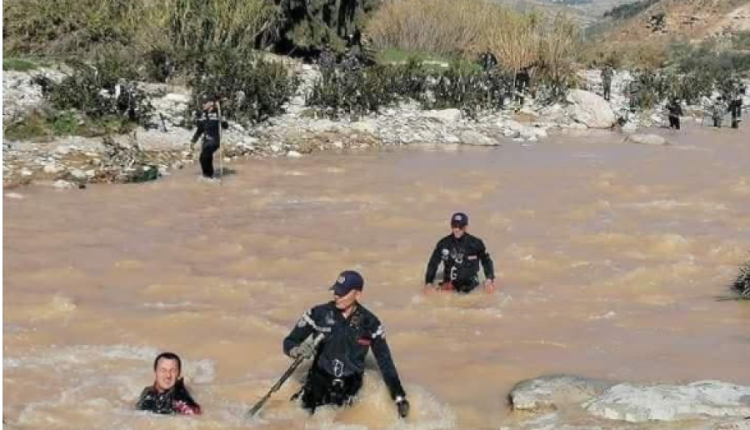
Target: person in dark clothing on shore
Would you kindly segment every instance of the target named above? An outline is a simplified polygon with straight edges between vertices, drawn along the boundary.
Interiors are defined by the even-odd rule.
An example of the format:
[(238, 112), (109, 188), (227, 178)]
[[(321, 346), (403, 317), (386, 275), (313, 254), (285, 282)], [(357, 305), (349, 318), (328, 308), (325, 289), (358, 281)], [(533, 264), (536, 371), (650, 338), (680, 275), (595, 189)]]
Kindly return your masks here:
[[(746, 89), (742, 86), (736, 90), (729, 104), (728, 108), (731, 115), (731, 127), (738, 130), (741, 119), (743, 100), (743, 95), (744, 97)], [(739, 87), (742, 84), (738, 84)]]
[(493, 262), (482, 240), (470, 234), (466, 231), (468, 224), (468, 215), (458, 212), (451, 217), (451, 234), (443, 238), (437, 243), (428, 263), (425, 278), (425, 292), (431, 292), (434, 288), (433, 283), (435, 279), (439, 265), (443, 263), (443, 280), (440, 284), (440, 291), (454, 291), (462, 293), (469, 293), (479, 285), (479, 265), (481, 261), (485, 276), (485, 291), (490, 294), (494, 292), (494, 271)]
[(516, 94), (515, 99), (519, 104), (519, 108), (524, 106), (525, 97), (530, 88), (531, 80), (529, 71), (529, 67), (524, 67), (516, 74), (515, 83), (515, 88)]
[(610, 101), (611, 95), (611, 90), (612, 80), (614, 75), (614, 71), (612, 67), (607, 65), (601, 70), (601, 75), (603, 90), (603, 97), (606, 101)]
[[(312, 413), (320, 406), (329, 405), (343, 406), (351, 404), (362, 385), (366, 356), (371, 348), (400, 417), (405, 418), (409, 412), (409, 405), (386, 340), (383, 326), (377, 317), (360, 303), (364, 282), (362, 276), (354, 271), (343, 271), (332, 287), (334, 300), (312, 308), (304, 313), (294, 328), (283, 341), (283, 352), (292, 358), (305, 357), (314, 359), (303, 387), (293, 398), (301, 398), (303, 407)], [(324, 336), (316, 348), (315, 338), (320, 335)]]
[(680, 131), (680, 118), (684, 113), (681, 106), (680, 100), (677, 98), (672, 98), (669, 103), (666, 107), (668, 112), (669, 123), (669, 127)]
[(181, 360), (175, 353), (165, 352), (158, 355), (154, 362), (154, 384), (144, 388), (136, 405), (136, 409), (161, 414), (200, 415), (202, 412), (200, 407), (195, 401), (187, 390), (181, 377)]
[(218, 105), (219, 101), (219, 97), (204, 97), (197, 123), (197, 128), (191, 140), (191, 148), (203, 135), (203, 141), (199, 159), (201, 166), (203, 177), (207, 179), (212, 179), (214, 175), (213, 158), (214, 153), (219, 149), (221, 143), (220, 140), (221, 133), (219, 127), (227, 129), (229, 124), (225, 121), (220, 121)]

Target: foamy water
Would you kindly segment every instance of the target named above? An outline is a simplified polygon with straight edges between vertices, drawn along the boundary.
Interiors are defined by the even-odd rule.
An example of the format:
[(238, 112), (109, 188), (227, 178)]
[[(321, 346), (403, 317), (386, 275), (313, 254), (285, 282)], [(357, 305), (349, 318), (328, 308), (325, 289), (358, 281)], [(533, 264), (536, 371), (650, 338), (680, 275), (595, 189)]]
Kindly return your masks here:
[[(4, 193), (4, 418), (10, 428), (39, 429), (411, 429), (496, 428), (524, 421), (507, 411), (506, 392), (520, 379), (561, 372), (615, 380), (675, 382), (710, 378), (750, 385), (746, 359), (750, 354), (747, 303), (719, 300), (750, 249), (750, 144), (737, 132), (696, 129), (671, 137), (676, 146), (652, 147), (620, 143), (620, 137), (558, 138), (530, 147), (474, 148), (417, 148), (232, 163), (235, 172), (220, 187), (197, 183), (194, 172), (186, 169), (156, 183), (122, 186), (94, 186), (84, 191), (59, 191), (37, 186)], [(358, 402), (349, 410), (324, 409), (311, 418), (288, 398), (298, 390), (305, 370), (301, 368), (253, 421), (243, 416), (291, 363), (281, 352), (281, 341), (305, 309), (329, 299), (328, 285), (343, 268), (359, 269), (366, 279), (364, 303), (384, 321), (388, 339), (412, 405), (412, 417), (399, 421), (375, 364), (371, 361)], [(469, 213), (471, 232), (484, 239), (495, 260), (499, 291), (492, 296), (421, 295), (426, 260), (437, 240), (448, 232), (447, 219), (457, 209)], [(141, 389), (152, 382), (151, 361), (159, 351), (174, 350), (184, 358), (186, 382), (206, 413), (196, 418), (154, 416), (132, 410)]]

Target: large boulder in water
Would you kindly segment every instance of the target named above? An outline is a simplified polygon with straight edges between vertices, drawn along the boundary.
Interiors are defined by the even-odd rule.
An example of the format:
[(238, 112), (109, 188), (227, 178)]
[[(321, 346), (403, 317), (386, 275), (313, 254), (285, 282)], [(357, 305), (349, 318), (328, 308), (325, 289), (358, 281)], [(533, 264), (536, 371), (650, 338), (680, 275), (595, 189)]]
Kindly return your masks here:
[(568, 375), (552, 375), (522, 381), (516, 384), (509, 394), (510, 401), (513, 409), (534, 412), (559, 409), (565, 406), (581, 404), (601, 394), (614, 385), (613, 383), (592, 379)]
[(568, 107), (568, 115), (576, 121), (585, 125), (590, 128), (610, 128), (616, 123), (616, 117), (608, 102), (600, 96), (591, 92), (580, 90), (571, 90), (568, 94), (567, 101), (573, 105)]
[(651, 421), (669, 421), (688, 420), (715, 417), (743, 417), (750, 416), (750, 387), (736, 385), (719, 381), (699, 381), (686, 385), (663, 385), (641, 386), (629, 384), (619, 384), (612, 387), (603, 394), (587, 402), (583, 405), (588, 413), (602, 418), (639, 423)]
[(652, 134), (632, 134), (627, 137), (625, 141), (639, 144), (657, 146), (661, 146), (668, 145), (668, 141), (663, 137), (658, 135)]

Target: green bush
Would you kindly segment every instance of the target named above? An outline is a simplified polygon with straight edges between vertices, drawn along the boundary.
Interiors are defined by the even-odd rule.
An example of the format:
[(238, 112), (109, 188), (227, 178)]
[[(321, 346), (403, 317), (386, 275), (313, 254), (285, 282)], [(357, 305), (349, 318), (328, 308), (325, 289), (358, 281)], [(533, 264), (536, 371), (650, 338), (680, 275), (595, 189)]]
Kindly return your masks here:
[(199, 64), (189, 82), (193, 89), (193, 105), (197, 110), (200, 106), (200, 99), (207, 95), (213, 96), (218, 95), (222, 101), (222, 112), (225, 117), (244, 123), (257, 123), (283, 113), (283, 105), (288, 102), (295, 93), (300, 81), (283, 63), (269, 61), (259, 56), (228, 49), (213, 52), (206, 56), (205, 61)]
[(120, 118), (129, 122), (145, 124), (149, 118), (153, 108), (147, 95), (137, 87), (136, 83), (122, 78), (130, 76), (134, 73), (127, 64), (122, 63), (115, 59), (104, 59), (92, 65), (88, 65), (81, 62), (72, 62), (68, 64), (74, 71), (58, 84), (43, 76), (36, 76), (35, 81), (41, 85), (45, 97), (53, 108), (59, 111), (75, 110), (92, 119), (98, 119), (110, 116)]

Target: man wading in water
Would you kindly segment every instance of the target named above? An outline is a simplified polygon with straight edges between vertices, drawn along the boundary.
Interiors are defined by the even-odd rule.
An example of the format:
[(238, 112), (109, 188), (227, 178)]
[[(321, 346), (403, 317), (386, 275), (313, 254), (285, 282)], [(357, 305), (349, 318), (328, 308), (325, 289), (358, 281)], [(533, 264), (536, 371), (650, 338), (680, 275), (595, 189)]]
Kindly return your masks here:
[(434, 288), (433, 284), (440, 264), (442, 261), (444, 278), (440, 285), (440, 291), (454, 291), (462, 293), (469, 293), (479, 285), (479, 263), (481, 262), (485, 276), (485, 291), (489, 294), (494, 293), (494, 273), (493, 262), (481, 239), (467, 233), (468, 215), (459, 212), (452, 215), (450, 223), (452, 232), (438, 242), (429, 260), (425, 277), (425, 293), (431, 292)]
[[(283, 341), (283, 352), (293, 358), (302, 357), (314, 359), (303, 388), (292, 399), (300, 397), (304, 408), (314, 413), (317, 407), (327, 405), (351, 405), (362, 384), (366, 356), (371, 348), (400, 417), (406, 418), (409, 412), (409, 405), (390, 351), (382, 324), (376, 316), (360, 304), (364, 282), (360, 274), (354, 271), (343, 271), (332, 287), (334, 300), (312, 308), (303, 314), (295, 327)], [(316, 351), (314, 337), (323, 336)]]
[(136, 409), (162, 414), (198, 415), (202, 413), (200, 406), (195, 402), (187, 390), (181, 377), (181, 360), (175, 353), (165, 352), (158, 355), (154, 362), (154, 384), (144, 389), (136, 405)]
[(202, 135), (203, 139), (201, 152), (199, 158), (204, 179), (213, 180), (214, 173), (213, 160), (213, 155), (220, 147), (220, 126), (224, 129), (228, 129), (228, 123), (225, 121), (220, 121), (218, 104), (220, 100), (218, 96), (210, 97), (204, 96), (202, 100), (202, 104), (197, 123), (197, 129), (191, 141), (191, 149)]

